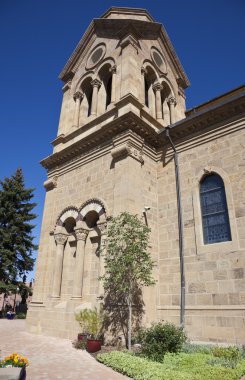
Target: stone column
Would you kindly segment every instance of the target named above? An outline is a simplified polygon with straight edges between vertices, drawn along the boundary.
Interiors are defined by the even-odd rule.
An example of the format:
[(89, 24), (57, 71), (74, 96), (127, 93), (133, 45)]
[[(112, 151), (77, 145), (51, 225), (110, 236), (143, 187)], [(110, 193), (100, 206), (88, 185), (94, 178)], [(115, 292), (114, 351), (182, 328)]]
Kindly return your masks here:
[(79, 90), (74, 94), (75, 106), (75, 110), (73, 122), (73, 126), (77, 128), (79, 127), (79, 123), (80, 109), (81, 102), (83, 98), (84, 94), (80, 91)]
[(145, 106), (145, 75), (147, 72), (147, 70), (143, 67), (141, 67), (141, 101)]
[(91, 111), (91, 115), (97, 116), (97, 112), (98, 98), (98, 92), (101, 85), (101, 81), (97, 80), (99, 79), (94, 79), (91, 83), (91, 84), (93, 88), (92, 96)]
[(170, 111), (170, 124), (174, 124), (175, 122), (175, 111), (176, 101), (174, 97), (170, 97), (168, 100), (169, 107)]
[(159, 119), (163, 119), (162, 103), (161, 99), (161, 95), (162, 85), (159, 83), (155, 83), (153, 86), (153, 90), (155, 91), (155, 95), (156, 113), (156, 118)]
[(55, 233), (54, 237), (57, 245), (56, 250), (55, 264), (53, 278), (53, 284), (52, 297), (57, 298), (61, 297), (60, 296), (61, 282), (62, 276), (63, 260), (65, 243), (66, 243), (68, 236), (67, 234), (61, 233)]
[(115, 65), (110, 68), (110, 72), (112, 73), (112, 77), (111, 94), (111, 103), (115, 103), (116, 99), (116, 65)]
[(85, 246), (86, 240), (89, 231), (79, 226), (74, 228), (77, 240), (76, 258), (75, 265), (74, 279), (73, 286), (72, 298), (81, 298), (82, 296), (83, 274), (84, 270), (84, 266)]
[[(99, 275), (100, 277), (104, 275), (105, 273), (105, 260), (106, 248), (107, 230), (107, 224), (106, 222), (104, 223), (97, 223), (97, 225), (101, 232), (101, 240), (100, 244), (101, 244), (100, 263), (100, 271)], [(103, 298), (104, 294), (103, 281), (100, 280), (99, 283), (99, 292), (98, 296)]]
[(121, 98), (129, 94), (131, 94), (139, 99), (139, 91), (141, 91), (140, 83), (139, 60), (138, 53), (138, 49), (140, 48), (138, 40), (134, 36), (130, 34), (126, 34), (124, 38), (119, 42), (122, 49), (121, 54), (121, 83), (120, 87), (121, 93)]

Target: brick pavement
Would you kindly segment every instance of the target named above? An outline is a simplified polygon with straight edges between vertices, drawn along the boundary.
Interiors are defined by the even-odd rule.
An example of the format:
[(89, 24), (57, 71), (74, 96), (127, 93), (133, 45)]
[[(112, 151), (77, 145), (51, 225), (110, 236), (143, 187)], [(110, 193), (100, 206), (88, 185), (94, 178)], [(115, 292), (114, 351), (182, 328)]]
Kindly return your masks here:
[(77, 350), (72, 347), (70, 340), (31, 334), (25, 331), (25, 320), (17, 320), (9, 321), (4, 319), (0, 321), (0, 343), (1, 357), (4, 357), (15, 351), (28, 358), (30, 365), (27, 369), (27, 380), (56, 380), (60, 379), (73, 380), (125, 380), (129, 378), (119, 374), (99, 363), (85, 351)]

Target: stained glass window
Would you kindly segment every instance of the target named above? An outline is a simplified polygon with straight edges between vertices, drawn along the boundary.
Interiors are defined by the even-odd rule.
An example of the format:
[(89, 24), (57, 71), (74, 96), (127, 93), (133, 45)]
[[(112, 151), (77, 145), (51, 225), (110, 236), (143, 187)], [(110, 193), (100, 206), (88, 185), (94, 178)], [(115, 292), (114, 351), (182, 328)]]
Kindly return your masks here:
[(229, 217), (227, 207), (226, 197), (224, 185), (222, 178), (218, 175), (213, 173), (207, 176), (201, 181), (200, 186), (200, 194), (201, 208), (202, 218), (203, 232), (204, 244), (210, 244), (227, 241), (231, 241), (231, 233), (230, 228)]

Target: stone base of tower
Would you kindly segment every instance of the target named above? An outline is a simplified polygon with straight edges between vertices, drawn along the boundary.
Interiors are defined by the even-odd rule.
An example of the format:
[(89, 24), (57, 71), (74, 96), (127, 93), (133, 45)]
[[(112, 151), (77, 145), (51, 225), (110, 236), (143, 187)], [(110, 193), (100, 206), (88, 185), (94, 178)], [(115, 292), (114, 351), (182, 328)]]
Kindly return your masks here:
[(77, 334), (82, 331), (79, 324), (75, 319), (75, 314), (78, 310), (86, 307), (91, 308), (95, 306), (99, 307), (99, 304), (95, 305), (89, 302), (78, 300), (74, 300), (64, 301), (58, 300), (60, 301), (49, 301), (45, 303), (36, 303), (30, 304), (28, 312), (28, 316), (26, 321), (27, 331), (36, 334), (45, 335), (69, 339), (73, 340), (77, 338)]

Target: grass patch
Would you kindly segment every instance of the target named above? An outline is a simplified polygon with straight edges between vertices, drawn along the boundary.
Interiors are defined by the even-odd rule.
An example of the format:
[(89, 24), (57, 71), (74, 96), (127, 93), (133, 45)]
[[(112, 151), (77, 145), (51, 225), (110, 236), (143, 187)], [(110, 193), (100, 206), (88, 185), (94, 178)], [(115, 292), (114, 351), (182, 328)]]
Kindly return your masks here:
[(135, 380), (215, 380), (239, 380), (245, 373), (245, 359), (241, 358), (239, 359), (235, 368), (227, 367), (223, 366), (219, 363), (211, 362), (214, 358), (213, 353), (202, 353), (198, 352), (192, 353), (186, 353), (182, 352), (178, 354), (165, 354), (163, 363), (159, 363), (128, 353), (115, 351), (110, 353), (98, 355), (97, 359), (104, 364), (123, 374), (127, 375)]

